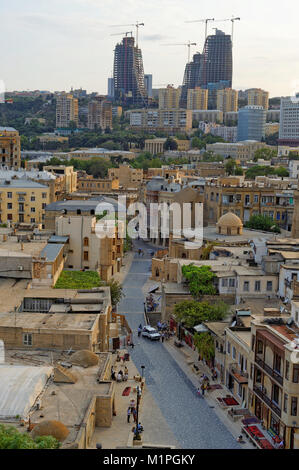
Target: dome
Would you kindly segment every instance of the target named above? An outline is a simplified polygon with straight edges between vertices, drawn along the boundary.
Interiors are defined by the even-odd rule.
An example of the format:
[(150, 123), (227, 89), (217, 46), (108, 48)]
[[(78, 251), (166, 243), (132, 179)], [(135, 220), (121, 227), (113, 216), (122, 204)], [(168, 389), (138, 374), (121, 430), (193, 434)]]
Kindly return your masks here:
[(89, 367), (94, 366), (98, 364), (99, 360), (98, 356), (94, 353), (88, 350), (82, 350), (74, 353), (71, 357), (71, 362), (75, 365), (81, 366), (84, 367)]
[(219, 234), (228, 235), (241, 235), (242, 233), (243, 228), (243, 224), (241, 220), (238, 216), (231, 212), (224, 214), (218, 221), (217, 225), (218, 231)]
[(216, 225), (221, 225), (233, 227), (242, 227), (243, 225), (242, 221), (241, 220), (238, 216), (231, 212), (224, 214), (218, 221), (218, 224)]
[(46, 420), (41, 422), (34, 426), (33, 430), (31, 431), (31, 435), (34, 439), (35, 438), (39, 436), (52, 436), (61, 442), (65, 440), (69, 433), (69, 431), (66, 426), (62, 423), (58, 421), (52, 420)]

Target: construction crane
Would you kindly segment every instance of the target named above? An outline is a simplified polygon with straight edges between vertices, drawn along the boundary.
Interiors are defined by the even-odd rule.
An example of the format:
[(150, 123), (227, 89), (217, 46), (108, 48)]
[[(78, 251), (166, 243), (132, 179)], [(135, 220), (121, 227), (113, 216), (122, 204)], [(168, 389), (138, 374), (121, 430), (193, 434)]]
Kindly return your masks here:
[(133, 33), (132, 31), (129, 32), (115, 33), (110, 35), (110, 36), (125, 35), (127, 38), (128, 34), (131, 34), (131, 38)]
[(189, 21), (185, 21), (185, 23), (205, 23), (205, 41), (207, 37), (207, 33), (208, 23), (212, 21), (216, 21), (215, 20), (214, 18), (209, 18), (207, 19), (193, 20)]
[(234, 16), (231, 18), (219, 20), (214, 20), (217, 22), (222, 22), (231, 21), (232, 23), (232, 31), (231, 36), (232, 42), (233, 44), (234, 30), (234, 23), (235, 21), (239, 21), (242, 19), (239, 17), (234, 17)]
[(153, 85), (153, 88), (164, 87), (172, 86), (173, 88), (174, 84), (168, 84), (170, 83), (166, 84), (165, 83), (163, 84), (157, 84)]
[(135, 26), (136, 28), (136, 47), (138, 47), (139, 33), (139, 28), (140, 26), (144, 26), (146, 25), (142, 22), (137, 21), (136, 23), (132, 24), (113, 25), (110, 26), (113, 27), (118, 27), (131, 26)]
[(177, 43), (163, 44), (160, 46), (187, 46), (188, 48), (188, 63), (190, 62), (190, 58), (191, 50), (190, 52), (191, 46), (195, 46), (198, 44), (194, 42), (192, 43), (189, 39), (188, 43)]

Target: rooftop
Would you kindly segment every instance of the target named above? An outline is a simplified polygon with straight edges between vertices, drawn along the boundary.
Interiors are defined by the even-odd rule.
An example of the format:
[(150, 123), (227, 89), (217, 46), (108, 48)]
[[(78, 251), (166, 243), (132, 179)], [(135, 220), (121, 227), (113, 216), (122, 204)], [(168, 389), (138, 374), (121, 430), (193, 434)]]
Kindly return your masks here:
[(63, 251), (64, 246), (63, 244), (53, 243), (49, 243), (51, 244), (47, 244), (41, 252), (40, 255), (40, 257), (45, 257), (46, 259), (46, 261), (53, 262), (55, 261), (61, 251), (62, 249)]
[(7, 188), (5, 189), (12, 188), (24, 188), (39, 189), (43, 189), (47, 190), (48, 186), (38, 183), (29, 179), (15, 179), (9, 180), (9, 183), (6, 183), (6, 179), (0, 179), (0, 188)]
[(54, 332), (58, 330), (77, 331), (83, 331), (92, 330), (98, 319), (98, 314), (92, 313), (88, 315), (86, 314), (82, 314), (58, 313), (54, 315), (49, 313), (41, 313), (15, 312), (14, 314), (10, 313), (0, 313), (0, 327), (19, 328), (24, 328), (28, 329), (28, 324), (34, 330), (51, 330)]

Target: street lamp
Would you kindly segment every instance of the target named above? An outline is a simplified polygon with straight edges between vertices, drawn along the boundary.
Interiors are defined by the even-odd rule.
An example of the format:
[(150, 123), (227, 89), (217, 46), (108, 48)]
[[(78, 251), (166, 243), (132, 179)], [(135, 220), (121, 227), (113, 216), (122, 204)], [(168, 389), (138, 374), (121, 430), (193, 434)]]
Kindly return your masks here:
[(144, 376), (144, 372), (145, 366), (143, 365), (141, 365), (142, 373), (142, 380)]

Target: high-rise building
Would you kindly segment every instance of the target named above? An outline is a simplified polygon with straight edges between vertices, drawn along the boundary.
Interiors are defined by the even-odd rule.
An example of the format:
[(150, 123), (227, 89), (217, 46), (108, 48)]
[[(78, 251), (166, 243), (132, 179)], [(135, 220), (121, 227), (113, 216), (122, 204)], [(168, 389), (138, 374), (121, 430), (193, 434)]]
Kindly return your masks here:
[(103, 130), (108, 129), (106, 128), (112, 129), (112, 103), (106, 99), (106, 96), (97, 96), (93, 101), (89, 102), (88, 107), (88, 128), (91, 129), (100, 128)]
[(108, 97), (110, 98), (114, 98), (114, 79), (112, 78), (108, 78)]
[(72, 94), (63, 92), (57, 96), (56, 107), (56, 128), (66, 128), (70, 126), (70, 122), (75, 122), (78, 126), (78, 99), (74, 98)]
[(147, 91), (148, 97), (151, 98), (153, 97), (153, 89), (152, 91), (153, 78), (152, 74), (145, 74), (144, 77), (145, 83), (145, 87)]
[(15, 169), (20, 168), (21, 164), (21, 146), (19, 132), (15, 129), (11, 127), (0, 127), (0, 168), (4, 169), (4, 168), (12, 170)]
[(199, 88), (201, 87), (197, 87), (194, 89), (190, 89), (188, 90), (187, 99), (187, 109), (196, 110), (207, 110), (208, 106), (208, 90), (204, 89)]
[(209, 110), (213, 110), (217, 109), (217, 94), (219, 90), (224, 90), (222, 89), (230, 88), (230, 84), (229, 80), (221, 80), (221, 81), (214, 83), (208, 83), (207, 85), (203, 85), (203, 88), (206, 88), (208, 91), (208, 108)]
[(141, 50), (135, 44), (135, 39), (132, 37), (124, 37), (121, 43), (117, 44), (115, 48), (114, 63), (114, 99), (122, 104), (141, 106), (147, 106), (147, 92), (145, 87), (143, 63)]
[(181, 88), (175, 88), (169, 85), (168, 84), (167, 88), (159, 89), (159, 109), (179, 109), (181, 92)]
[(189, 89), (194, 89), (200, 86), (200, 73), (201, 59), (201, 55), (199, 52), (193, 55), (193, 60), (186, 64), (181, 95), (180, 102), (180, 108), (187, 108), (187, 98)]
[(238, 109), (238, 91), (230, 88), (226, 88), (221, 90), (217, 90), (217, 104), (216, 108), (219, 110), (223, 111), (224, 113), (231, 112), (236, 112)]
[(237, 140), (242, 141), (249, 140), (260, 141), (265, 137), (266, 117), (267, 111), (261, 106), (247, 106), (240, 109), (238, 115), (238, 131)]
[(232, 72), (233, 68), (232, 49), (232, 43), (231, 36), (226, 34), (217, 28), (215, 34), (208, 36), (205, 42), (203, 53), (201, 57), (200, 78), (200, 86), (206, 86), (210, 83), (216, 83), (222, 81), (228, 81), (228, 87), (232, 87)]
[(246, 90), (247, 97), (248, 101), (248, 105), (261, 106), (265, 109), (268, 110), (269, 106), (269, 92), (265, 91), (261, 89), (254, 88), (252, 89)]
[(295, 147), (299, 147), (299, 92), (297, 95), (292, 97), (283, 98), (281, 99), (280, 118), (279, 143), (281, 145), (283, 145)]

